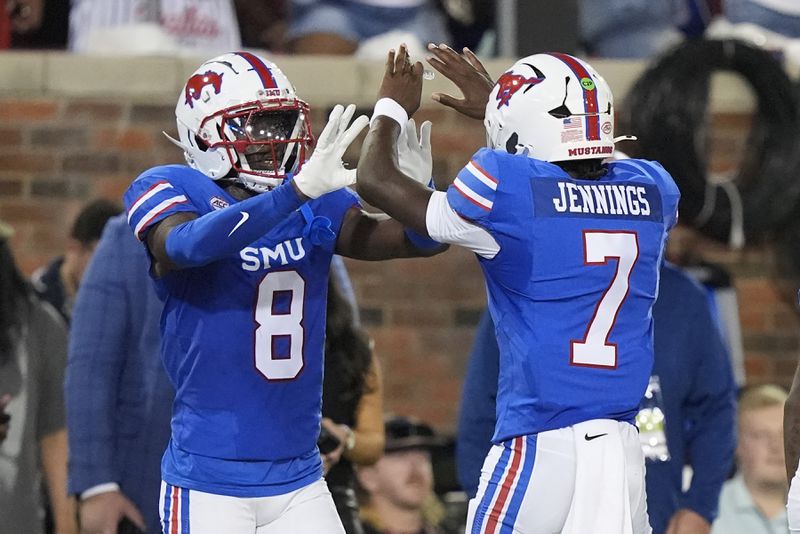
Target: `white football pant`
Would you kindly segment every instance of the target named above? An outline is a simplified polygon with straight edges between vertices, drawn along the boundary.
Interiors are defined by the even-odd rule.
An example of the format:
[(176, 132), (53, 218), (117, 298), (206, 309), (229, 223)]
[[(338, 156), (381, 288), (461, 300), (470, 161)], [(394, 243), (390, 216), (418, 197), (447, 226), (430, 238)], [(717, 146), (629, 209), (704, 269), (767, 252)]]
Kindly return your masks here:
[(344, 531), (325, 481), (321, 479), (316, 482), (287, 494), (269, 497), (247, 498), (218, 495), (172, 486), (162, 481), (159, 508), (164, 534), (342, 534)]
[(591, 420), (568, 427), (512, 439), (491, 448), (484, 463), (476, 497), (470, 501), (466, 534), (652, 534), (646, 509), (645, 464), (637, 429), (631, 424), (610, 420)]

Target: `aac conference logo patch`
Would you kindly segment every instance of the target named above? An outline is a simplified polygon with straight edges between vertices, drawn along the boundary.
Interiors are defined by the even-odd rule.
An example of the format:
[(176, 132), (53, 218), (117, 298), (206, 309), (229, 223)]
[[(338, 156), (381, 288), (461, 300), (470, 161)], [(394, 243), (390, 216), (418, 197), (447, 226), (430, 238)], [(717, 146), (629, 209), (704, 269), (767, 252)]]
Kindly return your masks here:
[(228, 202), (220, 197), (214, 196), (209, 201), (210, 206), (215, 210), (219, 210), (229, 206)]

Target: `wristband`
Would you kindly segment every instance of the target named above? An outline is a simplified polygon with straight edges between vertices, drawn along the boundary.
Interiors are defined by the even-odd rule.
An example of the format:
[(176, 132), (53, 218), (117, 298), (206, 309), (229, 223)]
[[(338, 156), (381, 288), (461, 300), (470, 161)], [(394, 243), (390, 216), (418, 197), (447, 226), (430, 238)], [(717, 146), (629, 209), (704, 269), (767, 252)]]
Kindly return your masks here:
[(102, 483), (91, 487), (84, 491), (79, 494), (79, 501), (84, 501), (94, 496), (99, 495), (103, 493), (118, 492), (120, 491), (120, 486), (115, 482), (110, 482), (106, 483)]
[(390, 118), (397, 122), (400, 125), (402, 134), (408, 121), (408, 115), (404, 108), (399, 103), (392, 99), (384, 97), (378, 100), (375, 105), (373, 115), (370, 121), (370, 127), (378, 116), (385, 116)]
[(347, 425), (342, 425), (346, 428), (347, 436), (345, 442), (345, 450), (348, 451), (352, 450), (355, 446), (356, 438), (355, 432)]

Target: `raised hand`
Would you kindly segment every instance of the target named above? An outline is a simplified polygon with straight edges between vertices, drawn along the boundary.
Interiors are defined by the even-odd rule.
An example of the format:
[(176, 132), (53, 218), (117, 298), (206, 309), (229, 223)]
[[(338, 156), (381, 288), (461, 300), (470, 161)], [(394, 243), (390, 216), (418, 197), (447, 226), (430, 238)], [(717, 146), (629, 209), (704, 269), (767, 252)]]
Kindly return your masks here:
[(355, 111), (355, 105), (351, 104), (346, 108), (340, 105), (336, 105), (330, 114), (328, 122), (319, 137), (316, 146), (312, 155), (293, 179), (294, 186), (304, 195), (310, 198), (316, 198), (329, 192), (349, 186), (354, 184), (356, 179), (356, 169), (346, 169), (342, 161), (342, 157), (349, 146), (368, 123), (369, 119), (365, 116), (360, 116), (350, 123)]
[(445, 44), (428, 44), (428, 50), (434, 55), (426, 61), (436, 70), (453, 82), (463, 94), (463, 98), (460, 99), (444, 93), (432, 93), (432, 99), (469, 117), (482, 120), (485, 113), (485, 107), (495, 83), (489, 75), (480, 61), (466, 46), (461, 55)]
[(432, 174), (431, 132), (432, 122), (424, 121), (420, 127), (418, 136), (414, 119), (410, 119), (398, 139), (398, 168), (406, 175), (426, 186), (431, 182)]
[(384, 76), (377, 98), (390, 98), (400, 104), (410, 118), (419, 108), (421, 100), (423, 65), (418, 61), (412, 64), (405, 45), (401, 45), (397, 53), (392, 49), (388, 54)]

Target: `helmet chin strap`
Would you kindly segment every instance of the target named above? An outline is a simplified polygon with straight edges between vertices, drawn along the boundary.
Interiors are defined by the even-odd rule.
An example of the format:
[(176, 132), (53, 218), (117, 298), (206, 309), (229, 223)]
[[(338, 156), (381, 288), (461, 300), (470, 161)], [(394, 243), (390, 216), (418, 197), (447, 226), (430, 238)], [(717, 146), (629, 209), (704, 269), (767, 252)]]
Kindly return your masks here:
[(617, 142), (626, 141), (635, 141), (639, 139), (635, 136), (631, 135), (622, 135), (624, 136), (620, 136), (613, 138), (612, 142), (616, 144)]
[(237, 173), (237, 181), (242, 184), (245, 188), (258, 193), (265, 192), (277, 187), (283, 183), (284, 179), (278, 178), (269, 178), (262, 175), (247, 172), (246, 169)]

